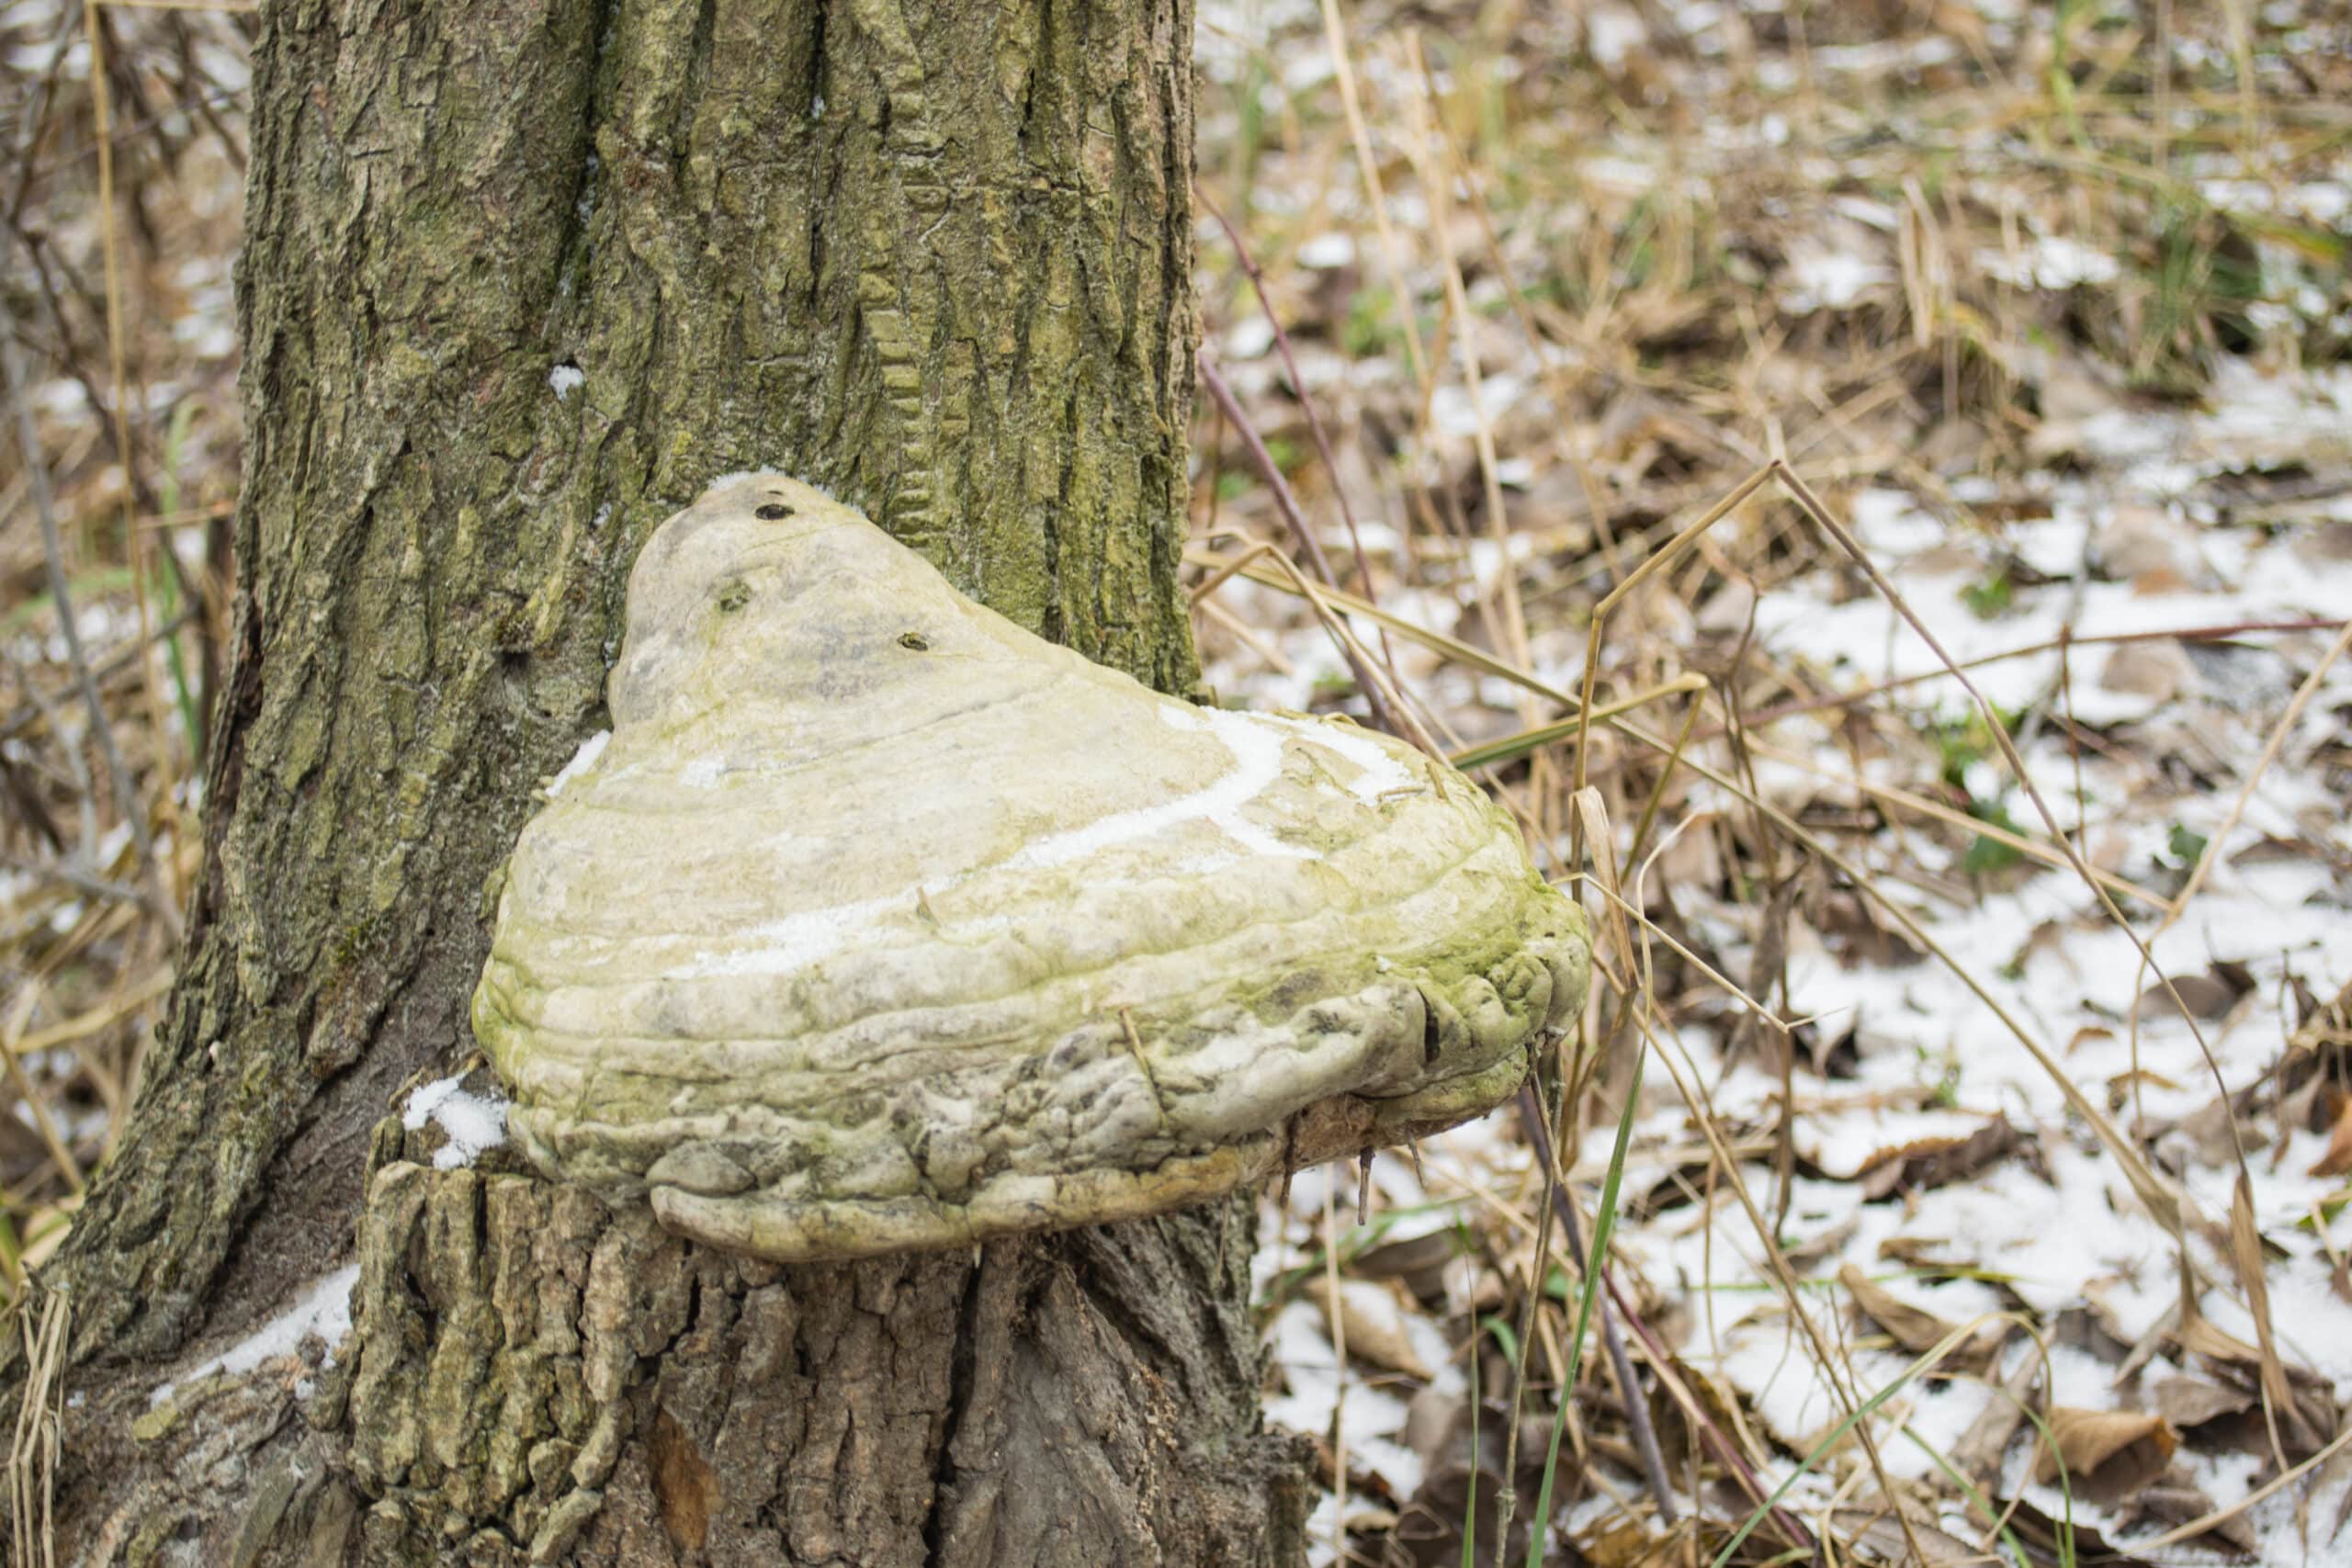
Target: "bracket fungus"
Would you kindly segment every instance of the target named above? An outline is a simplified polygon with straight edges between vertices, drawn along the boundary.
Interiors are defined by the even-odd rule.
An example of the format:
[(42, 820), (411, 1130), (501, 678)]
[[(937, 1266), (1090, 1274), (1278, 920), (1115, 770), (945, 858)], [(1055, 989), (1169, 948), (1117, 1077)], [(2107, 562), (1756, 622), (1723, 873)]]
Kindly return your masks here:
[(1582, 915), (1533, 870), (1510, 818), (1447, 764), (1342, 720), (1221, 712), (1157, 694), (981, 608), (861, 514), (805, 485), (764, 474), (721, 482), (651, 536), (630, 578), (625, 646), (608, 683), (612, 729), (560, 774), (510, 859), (473, 1026), (514, 1098), (510, 1130), (539, 1169), (622, 1201), (647, 1200), (670, 1230), (722, 1247), (789, 1262), (868, 1256), (1143, 1216), (1216, 1196), (1277, 1172), (1456, 1123), (1513, 1093), (1533, 1055), (1583, 1004), (1589, 961)]

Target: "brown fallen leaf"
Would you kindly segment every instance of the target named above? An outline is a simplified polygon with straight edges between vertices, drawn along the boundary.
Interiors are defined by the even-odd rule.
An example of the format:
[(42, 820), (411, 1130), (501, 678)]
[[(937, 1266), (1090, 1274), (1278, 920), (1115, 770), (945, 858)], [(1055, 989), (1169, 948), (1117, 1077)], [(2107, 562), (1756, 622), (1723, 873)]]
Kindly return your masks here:
[(1961, 1473), (1974, 1476), (1983, 1483), (1988, 1483), (2003, 1470), (2003, 1455), (2023, 1417), (2036, 1384), (2042, 1376), (2043, 1354), (2040, 1345), (2029, 1344), (2013, 1370), (1951, 1450), (1951, 1461)]
[(2047, 1440), (2041, 1444), (2035, 1464), (2035, 1478), (2045, 1484), (2058, 1480), (2062, 1464), (2074, 1485), (2090, 1485), (2110, 1495), (2126, 1494), (2164, 1473), (2178, 1443), (2177, 1432), (2162, 1415), (2145, 1412), (2053, 1407), (2047, 1417), (2054, 1450)]
[[(2222, 1329), (2199, 1313), (2174, 1325), (2170, 1337), (2184, 1354), (2196, 1356), (2245, 1381), (2261, 1381), (2266, 1360), (2261, 1350)], [(2283, 1371), (2293, 1393), (2290, 1407), (2280, 1416), (2282, 1433), (2293, 1442), (2298, 1432), (2332, 1429), (2335, 1408), (2331, 1384), (2318, 1374), (2294, 1362), (2273, 1362)]]
[(2352, 522), (2323, 522), (2300, 531), (2294, 546), (2297, 553), (2309, 560), (2319, 563), (2352, 560)]
[(2233, 983), (2233, 978), (2217, 967), (2205, 973), (2172, 976), (2172, 992), (2168, 992), (2162, 983), (2153, 985), (2143, 992), (2138, 1001), (2143, 1014), (2154, 1016), (2178, 1016), (2179, 1010), (2174, 1005), (2173, 991), (2177, 993), (2180, 1005), (2199, 1020), (2217, 1020), (2228, 1013), (2245, 988)]
[(2255, 1218), (2249, 1175), (2242, 1166), (2234, 1182), (2230, 1228), (2232, 1258), (2257, 1335), (2258, 1373), (2265, 1395), (2288, 1430), (2289, 1440), (2314, 1450), (2320, 1444), (2319, 1428), (2313, 1428), (2299, 1408), (2277, 1346), (2267, 1289), (2267, 1261)]
[(1950, 1238), (1896, 1235), (1882, 1240), (1876, 1250), (1879, 1258), (1924, 1271), (1957, 1271), (1973, 1267), (1976, 1260), (1969, 1251)]
[(1845, 1220), (1794, 1246), (1783, 1248), (1782, 1257), (1792, 1269), (1801, 1273), (1810, 1270), (1812, 1267), (1843, 1247), (1859, 1228), (1859, 1215), (1849, 1214)]
[(1923, 1139), (1872, 1154), (1859, 1175), (1865, 1198), (1873, 1201), (1902, 1189), (1927, 1190), (1967, 1179), (2009, 1153), (2019, 1142), (2017, 1131), (2004, 1117), (1995, 1117), (1968, 1136)]
[(2062, 1531), (2061, 1523), (2027, 1498), (2010, 1499), (2007, 1514), (2010, 1528), (2024, 1544), (2029, 1560), (2038, 1564), (2067, 1561), (2097, 1562), (2104, 1568), (2156, 1568), (2150, 1560), (2124, 1551), (2085, 1519), (2068, 1519)]
[(1931, 1313), (1904, 1302), (1871, 1280), (1850, 1261), (1841, 1266), (1837, 1276), (1862, 1313), (1880, 1325), (1904, 1348), (1917, 1355), (1929, 1351), (1953, 1333), (1957, 1325)]
[(1408, 1403), (1407, 1418), (1398, 1438), (1422, 1460), (1425, 1473), (1433, 1473), (1458, 1434), (1468, 1427), (1469, 1404), (1464, 1393), (1444, 1392), (1433, 1384), (1417, 1391)]
[(2330, 1133), (2328, 1146), (2322, 1156), (2310, 1169), (2309, 1174), (2315, 1177), (2335, 1177), (2352, 1174), (2352, 1097), (2332, 1088), (2324, 1092), (2329, 1103)]
[(2297, 1030), (2290, 1039), (2290, 1044), (2300, 1051), (2316, 1051), (2325, 1045), (2352, 1045), (2352, 981), (2347, 981), (2332, 1000), (2322, 1005), (2313, 996), (2304, 999), (2308, 993), (2299, 987), (2299, 1014)]
[[(2213, 1500), (2184, 1477), (2177, 1468), (2157, 1483), (2142, 1488), (2133, 1495), (2126, 1517), (2132, 1520), (2152, 1519), (2174, 1527), (2207, 1517), (2216, 1511)], [(2242, 1514), (2227, 1515), (2191, 1538), (2206, 1545), (2223, 1547), (2241, 1558), (2256, 1555), (2259, 1541), (2249, 1520)]]
[(2176, 643), (2125, 644), (2113, 650), (2100, 668), (2098, 678), (2100, 687), (2110, 692), (2144, 696), (2158, 702), (2169, 701), (2192, 682), (2195, 671)]
[(1410, 1239), (1388, 1242), (1366, 1250), (1348, 1262), (1347, 1269), (1359, 1279), (1374, 1280), (1414, 1277), (1442, 1269), (1462, 1254), (1462, 1242), (1453, 1231), (1436, 1231)]
[(2257, 1401), (2253, 1393), (2197, 1378), (2173, 1375), (2159, 1382), (2154, 1391), (2158, 1411), (2177, 1428), (2184, 1431), (2253, 1408)]
[(1844, 1508), (1832, 1513), (1831, 1523), (1838, 1543), (1859, 1561), (1913, 1566), (1924, 1556), (1926, 1568), (1962, 1568), (1984, 1562), (1984, 1556), (1967, 1542), (1939, 1529), (1915, 1511), (1911, 1515), (1907, 1532), (1904, 1521), (1884, 1510)]
[[(2094, 553), (2109, 577), (2132, 581), (2160, 575), (2176, 581), (2195, 563), (2194, 534), (2189, 526), (2165, 511), (2123, 503), (2117, 506), (2094, 540)], [(2168, 648), (2177, 653), (2177, 643), (2122, 646)]]
[(1426, 1381), (1433, 1375), (1414, 1347), (1408, 1326), (1408, 1314), (1393, 1291), (1381, 1284), (1364, 1280), (1340, 1280), (1335, 1304), (1327, 1282), (1318, 1278), (1305, 1292), (1324, 1311), (1327, 1322), (1344, 1337), (1347, 1355), (1373, 1365)]
[(2113, 1031), (2100, 1025), (2086, 1025), (2077, 1029), (2070, 1038), (2064, 1051), (2070, 1055), (2086, 1043), (2101, 1043), (2111, 1041), (2116, 1037)]

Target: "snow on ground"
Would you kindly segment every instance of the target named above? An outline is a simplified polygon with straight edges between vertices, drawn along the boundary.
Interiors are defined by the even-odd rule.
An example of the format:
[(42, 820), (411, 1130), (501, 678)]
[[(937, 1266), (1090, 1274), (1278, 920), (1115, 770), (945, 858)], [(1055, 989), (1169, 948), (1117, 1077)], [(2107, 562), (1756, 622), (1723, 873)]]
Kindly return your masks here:
[[(1795, 920), (1789, 939), (1787, 1013), (1839, 1048), (1838, 1077), (1799, 1069), (1784, 1248), (1801, 1262), (1801, 1301), (1837, 1362), (1826, 1377), (1727, 1182), (1696, 1193), (1692, 1113), (1654, 1067), (1624, 1184), (1639, 1210), (1618, 1233), (1617, 1258), (1682, 1365), (1736, 1394), (1779, 1477), (1836, 1428), (1856, 1397), (1904, 1384), (1869, 1420), (1889, 1473), (1929, 1485), (1998, 1395), (1981, 1377), (1909, 1379), (1916, 1358), (1853, 1311), (1841, 1269), (1951, 1325), (2029, 1316), (2049, 1340), (2050, 1404), (2087, 1410), (2154, 1411), (2165, 1384), (2260, 1407), (2251, 1368), (2186, 1349), (2176, 1338), (2184, 1247), (2199, 1314), (2249, 1347), (2260, 1337), (2227, 1247), (2237, 1161), (2212, 1106), (2278, 1072), (2306, 991), (2324, 1002), (2352, 976), (2352, 853), (2341, 752), (2352, 707), (2352, 660), (2329, 668), (2232, 824), (2242, 785), (2352, 601), (2346, 497), (2259, 528), (2233, 521), (2232, 488), (2284, 467), (2341, 463), (2352, 442), (2352, 379), (2223, 366), (2208, 408), (2092, 422), (2074, 469), (1952, 487), (2008, 499), (2007, 527), (1959, 532), (1941, 498), (1883, 481), (1848, 502), (1851, 526), (1935, 637), (1961, 661), (2048, 645), (1974, 672), (1994, 705), (2044, 716), (2023, 734), (2027, 763), (2054, 816), (2118, 885), (2117, 899), (2172, 979), (2198, 986), (2196, 1027), (2162, 1002), (2132, 942), (2063, 866), (1968, 874), (1944, 842), (1895, 829), (1836, 840), (1871, 868), (1951, 963), (1893, 948), (1879, 961)], [(2257, 1095), (2240, 1107), (2254, 1221), (2268, 1249), (2267, 1303), (2281, 1359), (2338, 1403), (2352, 1398), (2352, 1232), (2342, 1174), (2318, 1174), (2329, 1138)], [(1358, 1527), (1420, 1485), (1428, 1455), (1402, 1444), (1415, 1387), (1370, 1367), (1337, 1377), (1324, 1311), (1295, 1298), (1272, 1319), (1273, 1420), (1329, 1440), (1334, 1411), (1361, 1493), (1349, 1509)], [(1754, 601), (1758, 648), (1845, 691), (1941, 669), (1897, 612), (1838, 572), (1813, 571)], [(1526, 1200), (1527, 1156), (1495, 1118), (1424, 1145), (1420, 1178), (1390, 1155), (1374, 1168), (1378, 1242), (1393, 1243)], [(1726, 1030), (1688, 1012), (1661, 1042), (1743, 1151), (1745, 1183), (1770, 1213), (1780, 1077), (1755, 1053), (1726, 1055)], [(1758, 783), (1783, 809), (1865, 800), (1832, 717), (1777, 723), (1758, 734)], [(2267, 1562), (2350, 1561), (2326, 1527), (2346, 1493), (2340, 1470), (2314, 1494), (2278, 1487), (2228, 1526)], [(1987, 993), (2187, 1198), (2181, 1235), (2151, 1214), (2054, 1077), (1970, 985)], [(2276, 1476), (2256, 1426), (2225, 1443), (2186, 1430), (2169, 1480), (2212, 1509), (2241, 1504)], [(2129, 1547), (2175, 1524), (2036, 1481), (2025, 1439), (2011, 1442), (1998, 1491)], [(1286, 676), (1239, 650), (1211, 677), (1227, 700), (1300, 701), (1336, 670), (1305, 626), (1283, 640)], [(1704, 885), (1677, 885), (1675, 908), (1729, 974), (1748, 975), (1755, 912)], [(1952, 1147), (1989, 1126), (2015, 1130), (2010, 1149), (1944, 1180), (1872, 1184), (1898, 1151)], [(1324, 1177), (1303, 1174), (1261, 1274), (1268, 1284), (1319, 1254)], [(2046, 843), (2039, 816), (1988, 746), (1957, 770), (1967, 797)], [(1959, 682), (1939, 675), (1883, 699), (1924, 730), (1964, 730), (1973, 713)], [(1849, 1439), (1790, 1495), (1815, 1508), (1864, 1461)], [(2303, 627), (2212, 643), (2084, 639), (2254, 625)], [(2164, 918), (2204, 840), (2224, 832), (2205, 884), (2172, 922)], [(1437, 1315), (1454, 1328), (1472, 1309), (1473, 1269), (1459, 1265)], [(1606, 1126), (1589, 1134), (1577, 1174), (1588, 1206), (1608, 1150)], [(2075, 759), (2052, 715), (2068, 713), (2110, 742)], [(1883, 751), (1862, 763), (1871, 784), (1923, 788)], [(2162, 1562), (2223, 1561), (2211, 1536), (2163, 1548)], [(1747, 809), (1724, 791), (1695, 789), (1693, 816)], [(1340, 1224), (1352, 1217), (1353, 1173), (1338, 1175)], [(1994, 1370), (2006, 1376), (2029, 1354), (2020, 1334)], [(1430, 1360), (1461, 1385), (1460, 1345)], [(2007, 573), (1996, 608), (1971, 589)], [(1973, 1528), (1956, 1501), (1942, 1524), (1965, 1538)]]

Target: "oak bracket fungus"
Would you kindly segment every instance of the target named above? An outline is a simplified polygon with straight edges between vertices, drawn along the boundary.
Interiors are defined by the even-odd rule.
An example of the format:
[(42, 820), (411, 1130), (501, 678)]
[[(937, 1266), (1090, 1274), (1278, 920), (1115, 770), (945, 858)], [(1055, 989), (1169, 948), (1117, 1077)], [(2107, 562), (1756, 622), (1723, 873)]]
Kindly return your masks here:
[(1219, 712), (1156, 694), (979, 607), (858, 513), (790, 479), (755, 475), (721, 482), (651, 536), (630, 579), (625, 646), (608, 683), (612, 729), (560, 775), (509, 863), (473, 1026), (513, 1098), (509, 1132), (541, 1171), (652, 1209), (669, 1229), (717, 1246), (787, 1261), (875, 1255), (1147, 1215), (1480, 1113), (1517, 1089), (1533, 1052), (1582, 1006), (1589, 962), (1581, 914), (1533, 871), (1511, 820), (1451, 767), (1342, 720)]

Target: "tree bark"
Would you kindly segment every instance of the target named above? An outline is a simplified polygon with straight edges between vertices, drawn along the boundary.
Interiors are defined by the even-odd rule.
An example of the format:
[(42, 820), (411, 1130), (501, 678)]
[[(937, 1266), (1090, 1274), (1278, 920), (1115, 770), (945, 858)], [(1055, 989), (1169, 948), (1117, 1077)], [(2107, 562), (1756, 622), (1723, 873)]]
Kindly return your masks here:
[[(1191, 7), (1183, 1), (947, 0), (270, 0), (257, 45), (246, 247), (239, 270), (247, 443), (232, 660), (207, 764), (207, 856), (179, 983), (119, 1153), (97, 1183), (57, 1269), (74, 1302), (69, 1474), (88, 1543), (220, 1561), (494, 1559), (566, 1536), (579, 1559), (732, 1562), (1275, 1562), (1295, 1555), (1303, 1495), (1290, 1448), (1258, 1430), (1243, 1203), (1104, 1232), (836, 1269), (777, 1269), (695, 1249), (519, 1171), (436, 1172), (404, 1159), (381, 1119), (402, 1084), (469, 1055), (465, 1004), (487, 946), (486, 889), (547, 776), (595, 728), (637, 544), (719, 473), (770, 466), (831, 487), (1012, 619), (1168, 691), (1195, 680), (1178, 566), (1190, 374)], [(307, 1428), (248, 1386), (159, 1420), (145, 1392), (181, 1347), (235, 1339), (351, 1247), (364, 1235), (358, 1344)], [(329, 1416), (348, 1408), (361, 1439), (347, 1454)]]

